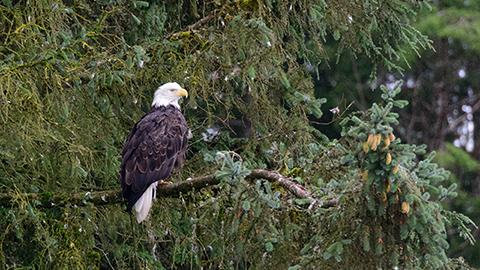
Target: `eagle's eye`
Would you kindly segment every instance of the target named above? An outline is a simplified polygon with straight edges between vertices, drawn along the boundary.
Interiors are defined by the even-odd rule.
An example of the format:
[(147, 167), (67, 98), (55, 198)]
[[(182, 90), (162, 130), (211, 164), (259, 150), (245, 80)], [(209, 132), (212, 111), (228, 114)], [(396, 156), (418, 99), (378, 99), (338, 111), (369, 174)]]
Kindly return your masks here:
[(176, 90), (174, 89), (170, 89), (170, 92), (174, 92)]

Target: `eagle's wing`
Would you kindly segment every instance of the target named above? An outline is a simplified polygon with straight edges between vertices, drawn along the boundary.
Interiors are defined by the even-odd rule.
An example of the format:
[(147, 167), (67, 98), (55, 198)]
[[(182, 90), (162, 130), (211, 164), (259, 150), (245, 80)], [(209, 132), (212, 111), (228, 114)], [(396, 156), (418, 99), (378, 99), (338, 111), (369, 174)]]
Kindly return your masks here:
[(187, 138), (188, 128), (185, 119), (179, 110), (174, 108), (169, 107), (162, 110), (153, 110), (142, 118), (133, 128), (124, 146), (122, 153), (122, 161), (120, 175), (120, 179), (124, 198), (128, 201), (127, 209), (130, 210), (136, 202), (150, 185), (156, 181), (165, 179), (170, 176), (172, 171), (175, 166), (180, 166), (184, 159), (187, 145)]

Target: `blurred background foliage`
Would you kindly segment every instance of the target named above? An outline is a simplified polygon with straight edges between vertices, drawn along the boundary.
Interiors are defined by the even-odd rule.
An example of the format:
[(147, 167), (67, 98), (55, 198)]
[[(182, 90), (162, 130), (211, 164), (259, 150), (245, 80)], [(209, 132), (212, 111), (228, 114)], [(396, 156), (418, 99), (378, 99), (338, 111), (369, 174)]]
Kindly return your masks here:
[[(465, 267), (462, 259), (448, 260), (446, 252), (452, 257), (464, 256), (471, 265), (479, 266), (479, 248), (470, 245), (468, 228), (474, 228), (466, 217), (451, 210), (466, 214), (479, 224), (479, 141), (474, 135), (480, 105), (478, 97), (479, 5), (473, 1), (332, 1), (254, 1), (138, 1), (104, 0), (100, 1), (42, 0), (27, 1), (1, 0), (0, 9), (0, 192), (12, 195), (16, 208), (0, 207), (0, 262), (7, 268), (67, 269), (190, 268), (246, 269), (251, 268), (326, 269), (359, 266), (359, 256), (365, 269), (380, 267)], [(186, 167), (172, 177), (174, 181), (216, 172), (228, 176), (218, 188), (185, 195), (178, 199), (158, 199), (149, 224), (132, 226), (123, 206), (70, 205), (60, 208), (42, 205), (41, 201), (27, 201), (23, 193), (85, 192), (120, 188), (117, 181), (120, 148), (131, 127), (149, 108), (154, 89), (166, 81), (177, 81), (189, 90), (190, 96), (182, 106), (193, 133)], [(308, 210), (304, 201), (294, 199), (279, 187), (260, 180), (251, 185), (242, 180), (247, 170), (265, 167), (295, 178), (322, 198), (340, 197), (341, 205), (332, 209)], [(364, 155), (359, 147), (373, 131), (385, 136), (393, 131), (401, 140)], [(391, 114), (396, 80), (404, 79), (401, 97), (411, 104)], [(423, 149), (408, 144), (426, 144), (429, 150), (438, 150), (437, 162), (454, 173), (450, 174), (437, 167)], [(385, 151), (393, 155), (393, 165), (385, 164)], [(366, 186), (362, 180), (365, 169), (372, 172)], [(394, 165), (402, 166), (399, 174), (394, 173)], [(341, 129), (357, 131), (341, 135)], [(381, 85), (387, 85), (383, 92), (376, 90)], [(455, 182), (461, 187), (456, 197)], [(340, 119), (352, 120), (340, 126)], [(472, 236), (478, 238), (478, 228)]]

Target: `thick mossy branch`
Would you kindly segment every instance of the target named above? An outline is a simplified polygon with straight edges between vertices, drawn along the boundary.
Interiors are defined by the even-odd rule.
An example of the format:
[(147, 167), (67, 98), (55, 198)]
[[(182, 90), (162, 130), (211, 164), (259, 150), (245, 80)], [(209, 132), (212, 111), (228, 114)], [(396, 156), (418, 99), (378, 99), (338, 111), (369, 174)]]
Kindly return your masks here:
[[(0, 206), (7, 207), (14, 207), (18, 202), (23, 200), (32, 201), (38, 201), (40, 207), (48, 208), (69, 205), (85, 205), (90, 202), (96, 205), (106, 205), (119, 203), (123, 201), (121, 193), (117, 190), (107, 190), (103, 191), (68, 193), (25, 193), (21, 194), (5, 193), (0, 193)], [(332, 207), (338, 204), (338, 199), (332, 199), (325, 201), (316, 200), (305, 187), (294, 182), (293, 179), (284, 176), (277, 172), (263, 169), (255, 169), (247, 176), (247, 180), (264, 179), (278, 184), (297, 197), (311, 200), (311, 206), (326, 208)], [(200, 176), (202, 177), (190, 178), (181, 182), (158, 185), (157, 190), (157, 196), (162, 197), (176, 197), (181, 194), (219, 184), (221, 180), (214, 175)]]

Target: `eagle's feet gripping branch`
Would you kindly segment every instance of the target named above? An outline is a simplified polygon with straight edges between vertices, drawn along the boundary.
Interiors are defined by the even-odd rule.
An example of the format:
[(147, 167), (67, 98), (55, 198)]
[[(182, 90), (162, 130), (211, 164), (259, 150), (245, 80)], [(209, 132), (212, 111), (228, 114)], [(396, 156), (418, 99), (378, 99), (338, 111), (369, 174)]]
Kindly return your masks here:
[(171, 181), (159, 180), (158, 183), (158, 185), (164, 186), (166, 185), (170, 185), (174, 183)]

